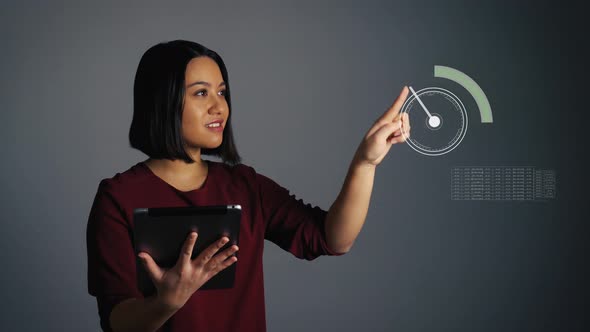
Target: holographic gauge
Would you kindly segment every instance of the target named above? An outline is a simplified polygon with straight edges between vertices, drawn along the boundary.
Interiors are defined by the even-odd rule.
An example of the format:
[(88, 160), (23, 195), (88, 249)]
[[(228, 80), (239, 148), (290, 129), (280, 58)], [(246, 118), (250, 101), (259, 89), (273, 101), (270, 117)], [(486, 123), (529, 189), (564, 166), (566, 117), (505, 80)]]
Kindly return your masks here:
[(409, 87), (411, 94), (403, 104), (401, 112), (408, 113), (411, 126), (411, 132), (408, 138), (402, 128), (402, 135), (407, 138), (406, 141), (411, 148), (422, 154), (430, 156), (437, 156), (445, 154), (456, 148), (462, 141), (466, 133), (468, 125), (468, 119), (466, 110), (460, 99), (455, 95), (449, 91), (438, 87), (429, 87), (416, 91), (411, 87)]

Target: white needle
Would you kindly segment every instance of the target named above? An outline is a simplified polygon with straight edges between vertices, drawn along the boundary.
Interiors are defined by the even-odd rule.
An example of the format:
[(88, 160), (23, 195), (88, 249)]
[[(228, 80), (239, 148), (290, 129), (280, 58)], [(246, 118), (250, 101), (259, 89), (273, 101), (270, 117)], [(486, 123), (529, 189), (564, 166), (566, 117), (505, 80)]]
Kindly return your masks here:
[(440, 124), (440, 118), (437, 116), (432, 116), (422, 101), (418, 96), (412, 87), (410, 87), (410, 90), (416, 99), (420, 104), (424, 110), (428, 116), (428, 123), (429, 123), (431, 127), (435, 128), (439, 126)]
[(428, 118), (430, 118), (432, 117), (426, 108), (426, 107), (420, 98), (418, 98), (418, 96), (412, 87), (410, 87), (410, 90), (414, 96), (414, 98), (416, 98), (424, 110), (424, 113), (425, 111), (427, 115), (428, 113)]
[(410, 86), (409, 88), (413, 95), (418, 101), (419, 103), (422, 107), (430, 119), (432, 116), (416, 93), (412, 87)]

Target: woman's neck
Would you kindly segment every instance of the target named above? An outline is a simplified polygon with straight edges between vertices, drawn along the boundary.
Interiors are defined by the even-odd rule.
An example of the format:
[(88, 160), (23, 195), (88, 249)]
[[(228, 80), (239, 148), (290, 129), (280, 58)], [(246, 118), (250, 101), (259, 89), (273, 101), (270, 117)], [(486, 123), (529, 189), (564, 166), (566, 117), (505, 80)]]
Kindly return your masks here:
[(176, 180), (186, 180), (204, 177), (207, 175), (208, 167), (206, 161), (201, 159), (200, 158), (193, 163), (187, 163), (183, 160), (179, 159), (175, 160), (163, 159), (154, 159), (150, 158), (143, 162), (157, 175), (165, 179)]

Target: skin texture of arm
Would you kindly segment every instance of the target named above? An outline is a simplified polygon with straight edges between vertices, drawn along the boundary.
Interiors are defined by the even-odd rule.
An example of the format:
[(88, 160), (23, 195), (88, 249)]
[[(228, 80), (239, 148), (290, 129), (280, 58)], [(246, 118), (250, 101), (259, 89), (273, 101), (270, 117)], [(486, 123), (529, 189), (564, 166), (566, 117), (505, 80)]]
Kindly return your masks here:
[(328, 211), (326, 222), (326, 238), (328, 246), (334, 251), (338, 253), (345, 253), (350, 250), (364, 223), (368, 210), (374, 179), (375, 171), (375, 167), (364, 166), (353, 163), (350, 167), (342, 189), (337, 198)]
[(110, 315), (110, 323), (114, 332), (133, 332), (137, 331), (148, 332), (154, 332), (162, 326), (178, 309), (168, 308), (157, 300), (155, 296), (139, 299), (133, 298), (125, 300), (114, 307)]

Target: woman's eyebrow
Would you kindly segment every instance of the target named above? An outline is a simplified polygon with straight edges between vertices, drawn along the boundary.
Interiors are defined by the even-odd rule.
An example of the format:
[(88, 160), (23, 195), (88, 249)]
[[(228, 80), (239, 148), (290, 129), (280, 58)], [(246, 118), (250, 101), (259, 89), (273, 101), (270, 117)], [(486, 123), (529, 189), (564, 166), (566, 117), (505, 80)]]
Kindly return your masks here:
[[(211, 86), (211, 84), (205, 81), (199, 81), (192, 83), (187, 86), (187, 88), (191, 88), (190, 87), (198, 84), (205, 85), (209, 87)], [(226, 84), (225, 82), (221, 82), (219, 85), (219, 87), (221, 86), (225, 86)]]

